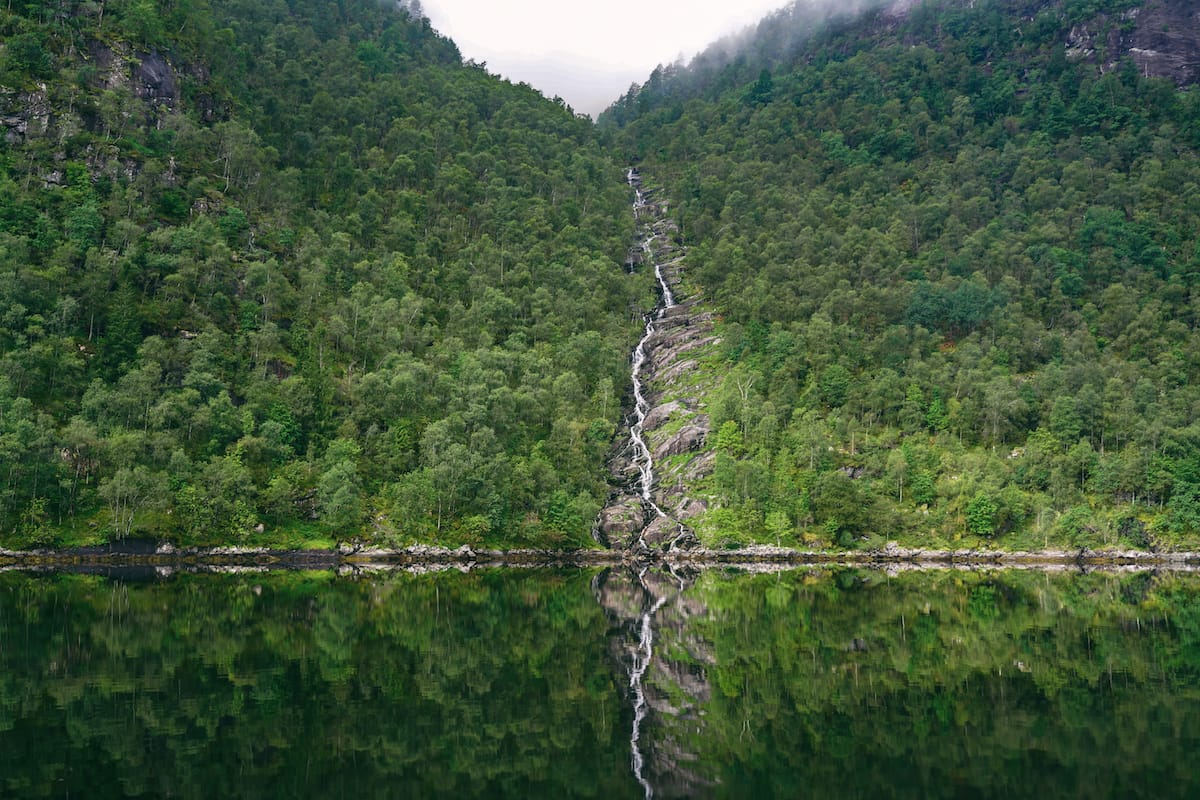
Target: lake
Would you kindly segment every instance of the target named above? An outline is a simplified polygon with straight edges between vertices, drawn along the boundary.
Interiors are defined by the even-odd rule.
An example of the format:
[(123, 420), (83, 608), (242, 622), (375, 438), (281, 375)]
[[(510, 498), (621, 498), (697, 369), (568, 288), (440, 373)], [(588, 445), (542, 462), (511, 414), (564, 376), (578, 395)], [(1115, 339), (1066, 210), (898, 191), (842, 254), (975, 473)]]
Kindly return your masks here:
[(494, 569), (339, 577), (330, 572), (179, 574), (133, 580), (87, 575), (0, 574), (0, 797), (796, 797), (1200, 797), (1200, 769), (1192, 759), (1200, 741), (1200, 578), (1188, 574), (919, 571), (891, 574), (863, 569), (800, 569), (775, 573)]

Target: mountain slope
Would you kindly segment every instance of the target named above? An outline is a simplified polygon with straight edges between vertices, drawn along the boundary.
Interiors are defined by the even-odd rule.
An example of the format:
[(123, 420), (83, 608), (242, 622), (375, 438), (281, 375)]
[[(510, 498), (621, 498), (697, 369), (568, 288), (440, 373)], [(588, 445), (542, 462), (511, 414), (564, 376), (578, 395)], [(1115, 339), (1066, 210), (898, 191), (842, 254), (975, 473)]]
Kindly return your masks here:
[(649, 278), (627, 278), (620, 267), (630, 231), (620, 167), (596, 145), (591, 125), (525, 87), (509, 85), (462, 61), (454, 45), (404, 9), (373, 2), (110, 1), (12, 5), (0, 13), (0, 541), (7, 546), (152, 533), (188, 542), (298, 542), (307, 537), (368, 535), (382, 541), (582, 543), (605, 493), (602, 459), (617, 418), (627, 352), (639, 333), (631, 310), (653, 304)]
[[(601, 123), (672, 195), (689, 251), (690, 274), (724, 315), (724, 387), (709, 402), (716, 438), (716, 472), (700, 489), (714, 506), (701, 528), (706, 537), (848, 544), (874, 533), (922, 544), (997, 539), (1012, 547), (1113, 544), (1179, 546), (1200, 530), (1199, 361), (1200, 93), (1174, 83), (1192, 79), (1170, 65), (1195, 62), (1196, 15), (1177, 2), (1018, 2), (894, 4), (808, 36), (788, 52), (755, 62), (753, 48), (686, 95), (662, 82), (625, 98)], [(1150, 36), (1173, 56), (1146, 58)]]

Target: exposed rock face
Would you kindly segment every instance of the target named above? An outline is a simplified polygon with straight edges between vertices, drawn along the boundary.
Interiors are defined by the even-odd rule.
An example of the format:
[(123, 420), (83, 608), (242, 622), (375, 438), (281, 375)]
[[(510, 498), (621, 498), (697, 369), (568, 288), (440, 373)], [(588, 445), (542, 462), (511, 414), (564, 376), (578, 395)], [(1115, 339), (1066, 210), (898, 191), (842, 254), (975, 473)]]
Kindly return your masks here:
[(1094, 20), (1075, 26), (1070, 32), (1065, 44), (1069, 58), (1094, 62), (1105, 72), (1115, 69), (1124, 58), (1131, 58), (1144, 76), (1168, 78), (1181, 87), (1200, 83), (1200, 7), (1191, 0), (1147, 0), (1140, 7), (1127, 10), (1114, 19), (1106, 15), (1098, 15)]
[[(143, 102), (146, 118), (153, 121), (162, 111), (175, 111), (180, 101), (179, 83), (175, 69), (160, 52), (132, 53), (93, 42), (87, 57), (96, 68), (95, 85), (106, 90), (128, 90), (134, 97)], [(72, 108), (54, 108), (48, 98), (46, 85), (42, 84), (30, 91), (0, 93), (0, 123), (9, 142), (18, 142), (30, 137), (52, 136), (58, 138), (70, 136), (84, 125), (84, 119)]]
[(626, 495), (621, 495), (601, 511), (597, 526), (603, 537), (603, 543), (610, 547), (615, 545), (626, 546), (646, 525), (644, 507), (639, 497)]
[[(609, 466), (614, 491), (597, 521), (597, 539), (609, 546), (666, 551), (699, 546), (699, 541), (682, 522), (707, 510), (704, 502), (688, 497), (686, 485), (693, 477), (711, 474), (711, 460), (702, 455), (692, 459), (701, 469), (685, 463), (668, 469), (663, 460), (703, 450), (710, 431), (709, 419), (693, 396), (689, 386), (703, 348), (719, 342), (713, 334), (714, 315), (689, 296), (680, 281), (685, 255), (675, 223), (666, 216), (666, 204), (641, 187), (639, 179), (630, 174), (640, 201), (635, 208), (640, 222), (637, 241), (626, 260), (628, 270), (656, 269), (666, 290), (674, 299), (655, 319), (641, 352), (646, 356), (639, 371), (648, 405), (640, 427), (653, 463), (655, 481), (650, 502), (641, 500), (640, 474), (629, 434), (615, 445)], [(641, 526), (634, 531), (638, 518), (635, 508), (642, 507)]]
[[(1193, 0), (1143, 0), (1138, 7), (1115, 14), (1101, 13), (1074, 26), (1061, 44), (1069, 58), (1096, 64), (1101, 72), (1111, 72), (1127, 59), (1133, 61), (1143, 76), (1167, 78), (1182, 87), (1200, 83), (1200, 6)], [(897, 26), (923, 4), (917, 0), (894, 0), (889, 4), (882, 5), (874, 26), (875, 33), (893, 33)], [(1048, 9), (1053, 12), (1057, 5), (1039, 0), (1006, 0), (1005, 5), (1025, 22), (1032, 23), (1039, 13)], [(947, 4), (974, 6), (980, 0), (942, 0)]]
[(679, 521), (680, 517), (676, 516), (656, 516), (641, 533), (640, 540), (646, 547), (663, 551), (695, 549), (700, 546), (700, 542), (691, 531)]
[(669, 419), (673, 415), (683, 410), (683, 408), (678, 402), (672, 401), (659, 406), (654, 407), (647, 414), (643, 424), (644, 431), (652, 431), (663, 426)]
[(694, 499), (685, 497), (681, 499), (678, 505), (672, 509), (675, 517), (682, 520), (687, 520), (699, 515), (707, 510), (707, 504), (701, 500)]
[(655, 461), (661, 461), (671, 456), (679, 455), (700, 449), (704, 444), (708, 431), (707, 424), (692, 424), (684, 427), (657, 446), (654, 450)]
[(132, 88), (135, 95), (154, 108), (162, 106), (172, 109), (176, 107), (179, 96), (174, 70), (164, 57), (155, 51), (141, 57), (132, 70)]

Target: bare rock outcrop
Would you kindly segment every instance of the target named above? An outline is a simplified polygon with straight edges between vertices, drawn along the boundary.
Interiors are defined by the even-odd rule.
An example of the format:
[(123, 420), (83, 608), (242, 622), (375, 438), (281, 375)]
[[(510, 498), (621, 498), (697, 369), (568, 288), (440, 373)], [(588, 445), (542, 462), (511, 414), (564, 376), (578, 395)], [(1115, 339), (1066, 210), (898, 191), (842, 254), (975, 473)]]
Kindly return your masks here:
[(1103, 13), (1072, 28), (1063, 44), (1070, 59), (1096, 63), (1103, 73), (1117, 68), (1123, 59), (1130, 59), (1136, 64), (1138, 72), (1146, 76), (1167, 78), (1179, 86), (1200, 84), (1200, 10), (1192, 0), (1147, 0), (1138, 7), (1125, 10), (1116, 15)]
[(598, 529), (603, 541), (610, 546), (618, 542), (623, 546), (645, 528), (645, 510), (641, 498), (630, 495), (618, 495), (618, 497), (603, 508), (598, 521)]
[(653, 431), (663, 426), (672, 417), (685, 409), (680, 403), (674, 401), (670, 401), (654, 407), (647, 414), (643, 423), (643, 429), (646, 431)]
[[(654, 269), (659, 277), (665, 300), (648, 323), (646, 336), (639, 347), (641, 369), (634, 375), (649, 406), (643, 408), (640, 428), (645, 447), (635, 441), (631, 432), (615, 445), (610, 463), (613, 491), (596, 524), (598, 539), (610, 545), (646, 552), (698, 547), (699, 541), (683, 522), (702, 514), (707, 507), (704, 501), (688, 496), (690, 476), (708, 474), (702, 470), (685, 470), (676, 462), (664, 476), (666, 458), (701, 452), (709, 440), (710, 424), (691, 385), (704, 349), (720, 341), (713, 335), (714, 315), (680, 283), (687, 257), (675, 222), (666, 216), (667, 203), (642, 187), (635, 172), (629, 176), (636, 193), (635, 214), (641, 224), (625, 264), (630, 271)], [(647, 453), (655, 479), (649, 490), (652, 500), (642, 503), (641, 528), (632, 533), (639, 517), (635, 507), (641, 500), (641, 466)], [(706, 462), (703, 453), (688, 461)], [(631, 426), (638, 420), (631, 414)]]
[(700, 449), (704, 444), (709, 431), (707, 424), (691, 424), (682, 428), (657, 446), (653, 452), (656, 461), (661, 461), (669, 457), (679, 455)]

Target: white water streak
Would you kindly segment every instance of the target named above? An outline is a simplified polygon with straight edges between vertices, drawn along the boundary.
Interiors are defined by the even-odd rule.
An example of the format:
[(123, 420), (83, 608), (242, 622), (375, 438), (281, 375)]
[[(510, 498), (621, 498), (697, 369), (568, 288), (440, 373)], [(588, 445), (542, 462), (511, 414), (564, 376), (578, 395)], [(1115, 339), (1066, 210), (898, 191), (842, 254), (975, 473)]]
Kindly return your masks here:
[(630, 686), (634, 696), (634, 719), (630, 743), (631, 747), (632, 769), (635, 777), (643, 789), (647, 800), (653, 798), (653, 788), (643, 774), (644, 760), (639, 743), (642, 725), (648, 713), (648, 706), (643, 685), (643, 678), (653, 659), (653, 617), (668, 598), (662, 597), (642, 616), (639, 646), (635, 654), (630, 676)]
[[(653, 251), (653, 242), (657, 235), (652, 233), (642, 244), (642, 249), (646, 256), (654, 265), (655, 275), (661, 289), (661, 301), (652, 314), (648, 316), (644, 334), (634, 351), (632, 369), (632, 378), (635, 400), (635, 421), (629, 430), (635, 449), (635, 462), (640, 474), (641, 498), (660, 517), (667, 516), (652, 498), (654, 479), (653, 457), (644, 436), (643, 426), (649, 407), (641, 377), (641, 373), (648, 356), (647, 345), (657, 330), (656, 323), (677, 303), (662, 271), (662, 264), (658, 262)], [(627, 173), (628, 184), (636, 191), (633, 207), (635, 219), (640, 219), (647, 203), (640, 187), (637, 173), (630, 168)]]

